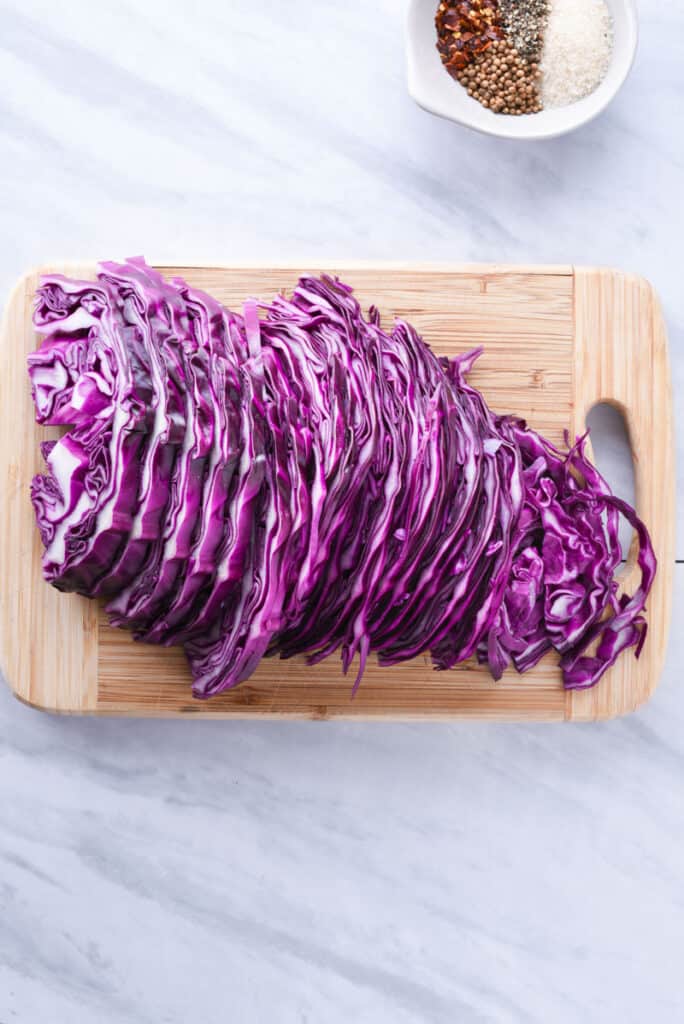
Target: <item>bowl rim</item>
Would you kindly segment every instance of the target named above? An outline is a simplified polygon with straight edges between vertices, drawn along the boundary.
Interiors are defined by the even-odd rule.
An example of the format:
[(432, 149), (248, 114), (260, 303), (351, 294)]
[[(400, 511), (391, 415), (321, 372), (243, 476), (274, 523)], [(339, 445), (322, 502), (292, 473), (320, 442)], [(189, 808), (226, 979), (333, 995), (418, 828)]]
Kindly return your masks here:
[[(480, 134), (501, 138), (525, 141), (537, 141), (556, 138), (569, 133), (590, 123), (604, 111), (623, 86), (634, 64), (639, 42), (639, 21), (636, 0), (618, 0), (624, 7), (628, 44), (625, 49), (619, 75), (596, 107), (576, 120), (559, 126), (549, 125), (545, 128), (535, 129), (528, 118), (538, 118), (537, 114), (516, 118), (499, 117), (491, 127), (471, 119), (466, 112), (448, 111), (440, 104), (431, 99), (429, 88), (424, 89), (421, 80), (421, 62), (418, 56), (414, 27), (419, 10), (426, 4), (426, 0), (410, 0), (405, 14), (405, 45), (407, 69), (407, 89), (414, 102), (428, 113), (451, 121)], [(514, 122), (508, 127), (503, 123), (499, 126), (498, 122), (510, 121)], [(572, 109), (573, 104), (558, 110)]]

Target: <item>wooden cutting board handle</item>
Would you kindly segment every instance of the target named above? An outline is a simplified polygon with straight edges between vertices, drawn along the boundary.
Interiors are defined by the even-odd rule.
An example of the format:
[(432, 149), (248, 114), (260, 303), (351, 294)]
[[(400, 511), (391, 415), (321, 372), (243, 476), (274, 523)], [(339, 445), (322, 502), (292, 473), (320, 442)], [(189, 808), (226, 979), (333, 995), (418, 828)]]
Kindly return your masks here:
[[(658, 558), (658, 571), (648, 604), (649, 633), (639, 665), (641, 682), (632, 704), (636, 706), (648, 697), (662, 668), (668, 635), (674, 554), (675, 492), (674, 444), (671, 385), (666, 333), (659, 302), (649, 282), (639, 277), (607, 269), (575, 268), (575, 434), (583, 434), (590, 409), (600, 401), (618, 407), (625, 420), (634, 465), (637, 512), (649, 527)], [(621, 705), (619, 689), (597, 686), (593, 691), (569, 693), (570, 718), (608, 717), (632, 709)], [(623, 576), (623, 587), (629, 592), (639, 584), (638, 547), (634, 538)]]

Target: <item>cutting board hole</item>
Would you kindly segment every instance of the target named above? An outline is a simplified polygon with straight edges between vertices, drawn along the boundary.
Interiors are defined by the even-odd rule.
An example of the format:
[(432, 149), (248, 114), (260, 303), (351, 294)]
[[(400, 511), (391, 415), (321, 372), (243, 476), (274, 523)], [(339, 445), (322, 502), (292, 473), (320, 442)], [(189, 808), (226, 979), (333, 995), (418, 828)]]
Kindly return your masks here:
[[(587, 421), (596, 465), (609, 484), (615, 494), (635, 506), (635, 481), (634, 468), (627, 426), (621, 410), (608, 403), (598, 403), (588, 412)], [(633, 529), (623, 518), (620, 523), (620, 538), (623, 560), (626, 560), (633, 537)]]

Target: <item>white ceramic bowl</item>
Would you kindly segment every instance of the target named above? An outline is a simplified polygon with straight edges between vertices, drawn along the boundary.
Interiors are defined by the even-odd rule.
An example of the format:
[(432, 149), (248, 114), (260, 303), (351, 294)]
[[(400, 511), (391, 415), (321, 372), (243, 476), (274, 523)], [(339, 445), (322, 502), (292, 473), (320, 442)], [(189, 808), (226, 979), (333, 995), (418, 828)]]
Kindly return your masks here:
[(410, 0), (407, 23), (408, 90), (411, 96), (425, 110), (481, 132), (506, 138), (535, 139), (551, 138), (572, 131), (596, 117), (616, 95), (626, 78), (633, 62), (637, 44), (637, 18), (634, 0), (606, 0), (613, 19), (614, 37), (612, 57), (606, 76), (595, 91), (581, 100), (566, 107), (544, 110), (537, 114), (512, 116), (494, 114), (468, 95), (465, 89), (447, 73), (442, 64), (436, 46), (435, 14), (438, 0)]

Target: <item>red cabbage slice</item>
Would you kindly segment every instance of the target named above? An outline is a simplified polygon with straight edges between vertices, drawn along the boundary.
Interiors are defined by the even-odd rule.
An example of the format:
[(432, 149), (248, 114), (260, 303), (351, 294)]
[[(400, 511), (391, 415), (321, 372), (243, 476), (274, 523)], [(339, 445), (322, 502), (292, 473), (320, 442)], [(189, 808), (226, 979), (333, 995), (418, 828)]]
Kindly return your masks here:
[(140, 334), (150, 370), (152, 421), (140, 467), (139, 494), (131, 529), (117, 554), (116, 562), (95, 589), (97, 594), (116, 594), (133, 580), (140, 571), (153, 541), (158, 538), (170, 497), (172, 472), (185, 431), (186, 414), (184, 394), (186, 385), (180, 374), (183, 363), (179, 344), (167, 321), (166, 288), (162, 277), (146, 266), (142, 260), (136, 258), (125, 265), (106, 263), (102, 265), (103, 277), (116, 292), (126, 322)]
[(131, 528), (131, 512), (136, 506), (139, 474), (138, 456), (146, 434), (150, 393), (149, 373), (137, 338), (123, 322), (107, 288), (81, 282), (67, 282), (57, 275), (45, 280), (36, 311), (37, 327), (51, 334), (38, 352), (29, 356), (29, 369), (39, 422), (57, 425), (76, 424), (71, 432), (52, 445), (47, 460), (48, 474), (33, 479), (32, 498), (43, 537), (48, 539), (43, 558), (44, 576), (58, 587), (91, 595)]
[(222, 540), (228, 500), (239, 454), (239, 375), (236, 368), (239, 357), (235, 344), (237, 339), (241, 351), (243, 341), (238, 323), (227, 317), (224, 308), (208, 295), (188, 288), (180, 281), (182, 293), (198, 344), (205, 345), (207, 350), (208, 397), (212, 408), (211, 415), (214, 425), (206, 469), (198, 519), (194, 533), (194, 540), (175, 593), (170, 601), (161, 609), (156, 621), (147, 628), (143, 638), (150, 642), (176, 643), (180, 626), (191, 618), (200, 594), (212, 578), (216, 563), (216, 556)]
[(178, 289), (167, 286), (162, 281), (159, 286), (163, 298), (162, 307), (169, 337), (174, 339), (173, 354), (179, 389), (184, 385), (184, 430), (170, 480), (170, 496), (164, 510), (163, 527), (157, 538), (150, 544), (147, 557), (137, 576), (110, 601), (107, 608), (114, 624), (127, 624), (143, 635), (174, 592), (181, 578), (197, 526), (207, 459), (213, 443), (214, 421), (208, 382), (208, 359), (206, 349), (193, 332), (185, 303)]

